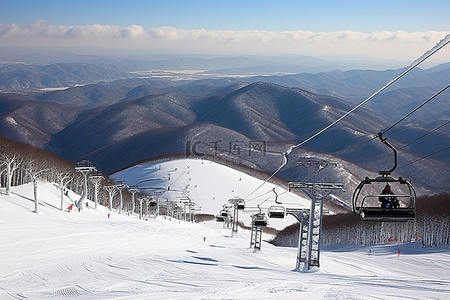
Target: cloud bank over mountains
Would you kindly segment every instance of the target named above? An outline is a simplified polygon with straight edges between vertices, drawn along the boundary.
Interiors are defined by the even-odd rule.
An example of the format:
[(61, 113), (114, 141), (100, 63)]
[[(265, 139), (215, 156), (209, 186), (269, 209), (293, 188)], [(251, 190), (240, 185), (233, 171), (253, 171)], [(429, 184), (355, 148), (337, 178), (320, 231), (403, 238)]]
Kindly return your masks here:
[[(368, 33), (354, 31), (316, 32), (300, 30), (290, 31), (248, 30), (218, 30), (178, 28), (167, 26), (146, 29), (139, 25), (122, 26), (97, 24), (87, 25), (56, 25), (42, 20), (27, 24), (0, 24), (0, 41), (3, 46), (16, 47), (104, 48), (117, 49), (138, 49), (159, 52), (163, 51), (176, 52), (189, 52), (219, 54), (260, 54), (264, 55), (283, 54), (334, 56), (363, 56), (381, 59), (395, 59), (410, 60), (416, 58), (429, 49), (450, 33), (439, 31), (413, 32), (397, 31), (384, 31)], [(443, 61), (450, 61), (450, 50), (439, 57)]]

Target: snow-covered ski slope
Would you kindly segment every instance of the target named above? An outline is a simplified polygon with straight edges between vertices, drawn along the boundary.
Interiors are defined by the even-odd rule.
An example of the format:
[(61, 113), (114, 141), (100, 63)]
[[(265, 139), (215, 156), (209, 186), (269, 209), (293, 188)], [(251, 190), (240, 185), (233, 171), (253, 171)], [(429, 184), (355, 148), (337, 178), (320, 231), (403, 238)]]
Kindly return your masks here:
[[(247, 208), (239, 214), (239, 219), (247, 225), (251, 223), (251, 215), (259, 211), (258, 204), (265, 214), (270, 207), (280, 205), (274, 201), (281, 202), (283, 207), (290, 208), (310, 208), (310, 202), (307, 197), (303, 198), (269, 182), (265, 183), (262, 187), (256, 190), (264, 181), (256, 178), (234, 169), (211, 161), (198, 159), (179, 159), (175, 160), (161, 161), (139, 164), (111, 175), (115, 179), (123, 181), (130, 186), (136, 185), (141, 188), (150, 188), (145, 190), (150, 194), (156, 192), (161, 194), (161, 201), (169, 200), (176, 202), (187, 196), (194, 202), (197, 208), (201, 208), (200, 213), (217, 215), (224, 204), (230, 205), (229, 200), (233, 198), (245, 198)], [(269, 219), (269, 226), (280, 230), (297, 221), (293, 216), (288, 216), (284, 219)], [(149, 189), (156, 188), (156, 190)]]
[[(125, 216), (112, 212), (108, 220), (109, 210), (103, 207), (86, 209), (81, 212), (74, 211), (70, 212), (59, 211), (59, 190), (53, 183), (40, 184), (38, 188), (40, 203), (39, 214), (34, 214), (33, 191), (31, 184), (14, 188), (11, 196), (0, 195), (0, 299), (448, 299), (450, 292), (450, 247), (422, 248), (417, 244), (393, 244), (368, 247), (338, 246), (324, 248), (321, 257), (321, 268), (308, 273), (294, 272), (296, 249), (279, 247), (263, 242), (261, 252), (255, 253), (249, 248), (250, 232), (241, 229), (233, 236), (217, 222), (194, 224), (162, 217), (145, 221), (133, 216)], [(65, 199), (67, 206), (80, 196), (70, 193)]]

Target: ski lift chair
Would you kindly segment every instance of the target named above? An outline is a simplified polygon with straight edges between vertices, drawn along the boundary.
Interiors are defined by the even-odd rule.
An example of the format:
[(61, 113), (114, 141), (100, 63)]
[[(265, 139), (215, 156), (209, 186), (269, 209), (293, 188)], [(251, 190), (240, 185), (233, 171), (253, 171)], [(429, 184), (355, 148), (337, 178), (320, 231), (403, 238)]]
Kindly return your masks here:
[[(357, 187), (354, 192), (352, 201), (353, 205), (353, 211), (360, 216), (362, 220), (371, 221), (385, 221), (390, 222), (414, 220), (415, 218), (415, 199), (416, 197), (414, 189), (409, 182), (400, 177), (396, 179), (390, 176), (381, 176), (372, 179), (367, 177)], [(363, 188), (374, 183), (387, 183), (394, 187), (407, 186), (409, 193), (401, 194), (388, 195), (384, 194), (367, 194), (363, 196), (361, 192)], [(380, 206), (378, 200), (382, 197), (395, 197), (399, 200), (400, 206), (396, 208), (384, 208)], [(400, 190), (400, 188), (396, 188), (396, 190)]]
[[(379, 171), (379, 177), (373, 178), (366, 177), (356, 188), (353, 194), (352, 199), (353, 212), (360, 216), (362, 220), (368, 221), (391, 222), (401, 222), (415, 219), (415, 207), (416, 193), (411, 183), (401, 177), (396, 179), (389, 175), (394, 171), (397, 165), (397, 153), (395, 148), (382, 137), (382, 133), (379, 133), (378, 136), (382, 143), (386, 145), (394, 151), (394, 167), (388, 171)], [(407, 187), (408, 192), (404, 194), (379, 194), (361, 193), (365, 187), (378, 183), (382, 183), (392, 185), (396, 191), (401, 190), (401, 187)], [(382, 197), (396, 197), (399, 201), (399, 207), (393, 208), (389, 208), (381, 207), (378, 200)]]
[(215, 218), (217, 222), (224, 222), (224, 217), (221, 215), (216, 215)]
[(282, 206), (270, 206), (268, 209), (268, 217), (271, 218), (284, 218), (285, 216), (285, 208)]
[(259, 227), (264, 227), (268, 225), (267, 215), (266, 217), (265, 213), (259, 213), (254, 215), (253, 214), (253, 219), (252, 221), (254, 226)]
[[(270, 206), (268, 209), (268, 214), (269, 218), (284, 218), (285, 214), (285, 210), (284, 206), (278, 205), (273, 205), (275, 206)], [(275, 188), (273, 188), (272, 191), (274, 192), (276, 197), (275, 198), (274, 202), (278, 204), (283, 204), (279, 201), (278, 200), (278, 195), (275, 190)]]
[(244, 210), (245, 208), (245, 203), (244, 199), (239, 199), (237, 203), (237, 209), (240, 210)]

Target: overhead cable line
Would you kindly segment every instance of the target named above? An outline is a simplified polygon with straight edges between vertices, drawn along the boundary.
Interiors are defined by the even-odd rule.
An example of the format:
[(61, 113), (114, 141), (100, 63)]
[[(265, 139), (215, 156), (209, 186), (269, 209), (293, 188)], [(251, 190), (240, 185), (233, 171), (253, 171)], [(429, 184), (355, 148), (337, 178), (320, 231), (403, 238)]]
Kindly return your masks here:
[(399, 167), (397, 168), (402, 168), (415, 163), (429, 157), (446, 150), (450, 148), (450, 146), (448, 146), (444, 148), (427, 155), (415, 160), (411, 162), (406, 164)]
[[(447, 85), (446, 87), (442, 89), (420, 105), (407, 114), (387, 129), (382, 132), (382, 135), (396, 126), (408, 117), (428, 103), (432, 100), (434, 99), (450, 87), (450, 85)], [(373, 140), (379, 138), (377, 137), (379, 136), (375, 135), (373, 137), (350, 148), (339, 152), (340, 155), (354, 150)], [(440, 126), (425, 134), (424, 136), (444, 126), (450, 122), (449, 120), (448, 122)], [(415, 140), (404, 146), (398, 149), (401, 149), (412, 143), (417, 140), (423, 137), (423, 135)]]
[[(423, 138), (428, 135), (438, 130), (446, 125), (450, 123), (450, 121), (446, 121), (446, 122), (434, 128), (423, 134), (417, 138), (402, 146), (396, 149), (399, 150), (400, 150)], [(382, 154), (380, 154), (372, 158), (375, 160), (378, 160), (388, 156), (390, 155)]]
[(433, 49), (417, 60), (406, 70), (399, 75), (377, 91), (369, 97), (357, 105), (352, 109), (339, 118), (310, 137), (298, 144), (293, 146), (286, 152), (286, 156), (292, 152), (292, 150), (302, 145), (316, 137), (333, 126), (352, 113), (366, 103), (386, 89), (404, 76), (411, 71), (416, 67), (450, 42), (450, 34), (445, 39), (438, 44), (438, 47), (434, 47)]
[[(427, 100), (407, 114), (398, 121), (383, 132), (381, 133), (383, 134), (390, 130), (396, 126), (401, 122), (428, 103), (432, 100), (434, 99), (450, 87), (450, 85), (447, 85), (446, 87), (442, 89)], [(431, 133), (436, 131), (449, 123), (450, 123), (450, 121), (448, 121), (443, 124), (435, 128), (430, 130), (419, 137), (408, 143), (397, 149), (398, 150), (400, 150), (419, 140), (424, 137)], [(367, 142), (371, 141), (377, 137), (376, 135), (375, 137), (352, 148), (347, 151), (342, 152), (341, 154), (346, 152), (351, 151), (361, 146)]]
[(450, 87), (450, 85), (447, 85), (445, 88), (441, 89), (441, 90), (426, 101), (417, 107), (398, 121), (383, 132), (382, 131), (383, 135), (385, 133), (397, 125), (408, 117), (415, 112), (421, 108), (426, 104), (438, 96), (443, 92)]
[(306, 143), (315, 138), (322, 133), (332, 127), (366, 103), (386, 89), (400, 79), (438, 51), (450, 43), (450, 34), (449, 34), (430, 50), (413, 62), (411, 66), (399, 75), (393, 79), (377, 91), (343, 115), (327, 126), (317, 132), (310, 137), (298, 144), (291, 146), (287, 151), (283, 153), (283, 164), (271, 175), (259, 186), (245, 197), (244, 198), (248, 197), (259, 189), (279, 172), (282, 168), (286, 166), (288, 162), (288, 155), (296, 148)]
[(450, 121), (448, 121), (443, 124), (438, 126), (424, 134), (417, 138), (407, 144), (403, 145), (402, 147), (398, 148), (398, 150), (402, 149), (406, 147), (420, 139), (435, 131), (436, 131), (442, 127), (450, 123)]
[(341, 155), (345, 153), (350, 152), (357, 149), (358, 148), (373, 140), (378, 138), (377, 134), (376, 136), (375, 134), (373, 137), (356, 145), (357, 146), (354, 146), (348, 149), (343, 150), (342, 152), (338, 152), (339, 155)]

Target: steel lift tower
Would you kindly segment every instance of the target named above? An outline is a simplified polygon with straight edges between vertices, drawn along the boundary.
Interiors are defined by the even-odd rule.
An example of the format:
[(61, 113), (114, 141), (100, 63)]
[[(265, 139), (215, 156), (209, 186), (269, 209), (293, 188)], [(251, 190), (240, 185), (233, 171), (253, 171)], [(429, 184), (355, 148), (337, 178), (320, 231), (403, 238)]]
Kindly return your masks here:
[(238, 219), (238, 214), (239, 210), (243, 210), (245, 207), (244, 200), (239, 198), (231, 198), (233, 199), (229, 199), (229, 203), (233, 205), (234, 209), (233, 210), (233, 214), (232, 233), (237, 233), (238, 231), (239, 220)]
[[(287, 213), (294, 215), (300, 222), (298, 247), (296, 267), (296, 271), (308, 271), (312, 266), (319, 267), (320, 265), (319, 261), (320, 255), (320, 244), (322, 229), (323, 207), (323, 198), (333, 190), (338, 189), (342, 189), (343, 185), (339, 183), (302, 182), (289, 182), (289, 189), (297, 189), (295, 188), (305, 189), (311, 198), (311, 205), (309, 210), (303, 209), (296, 210), (288, 209)], [(304, 166), (311, 170), (317, 176), (319, 171), (329, 166), (337, 166), (337, 163), (330, 163), (325, 160), (319, 159), (307, 159), (307, 161), (298, 163), (299, 166)]]
[(262, 235), (262, 227), (266, 227), (268, 224), (268, 219), (266, 215), (266, 214), (261, 212), (261, 209), (258, 204), (259, 213), (252, 215), (252, 219), (251, 236), (250, 248), (252, 247), (254, 248), (254, 252), (257, 252), (261, 250)]

